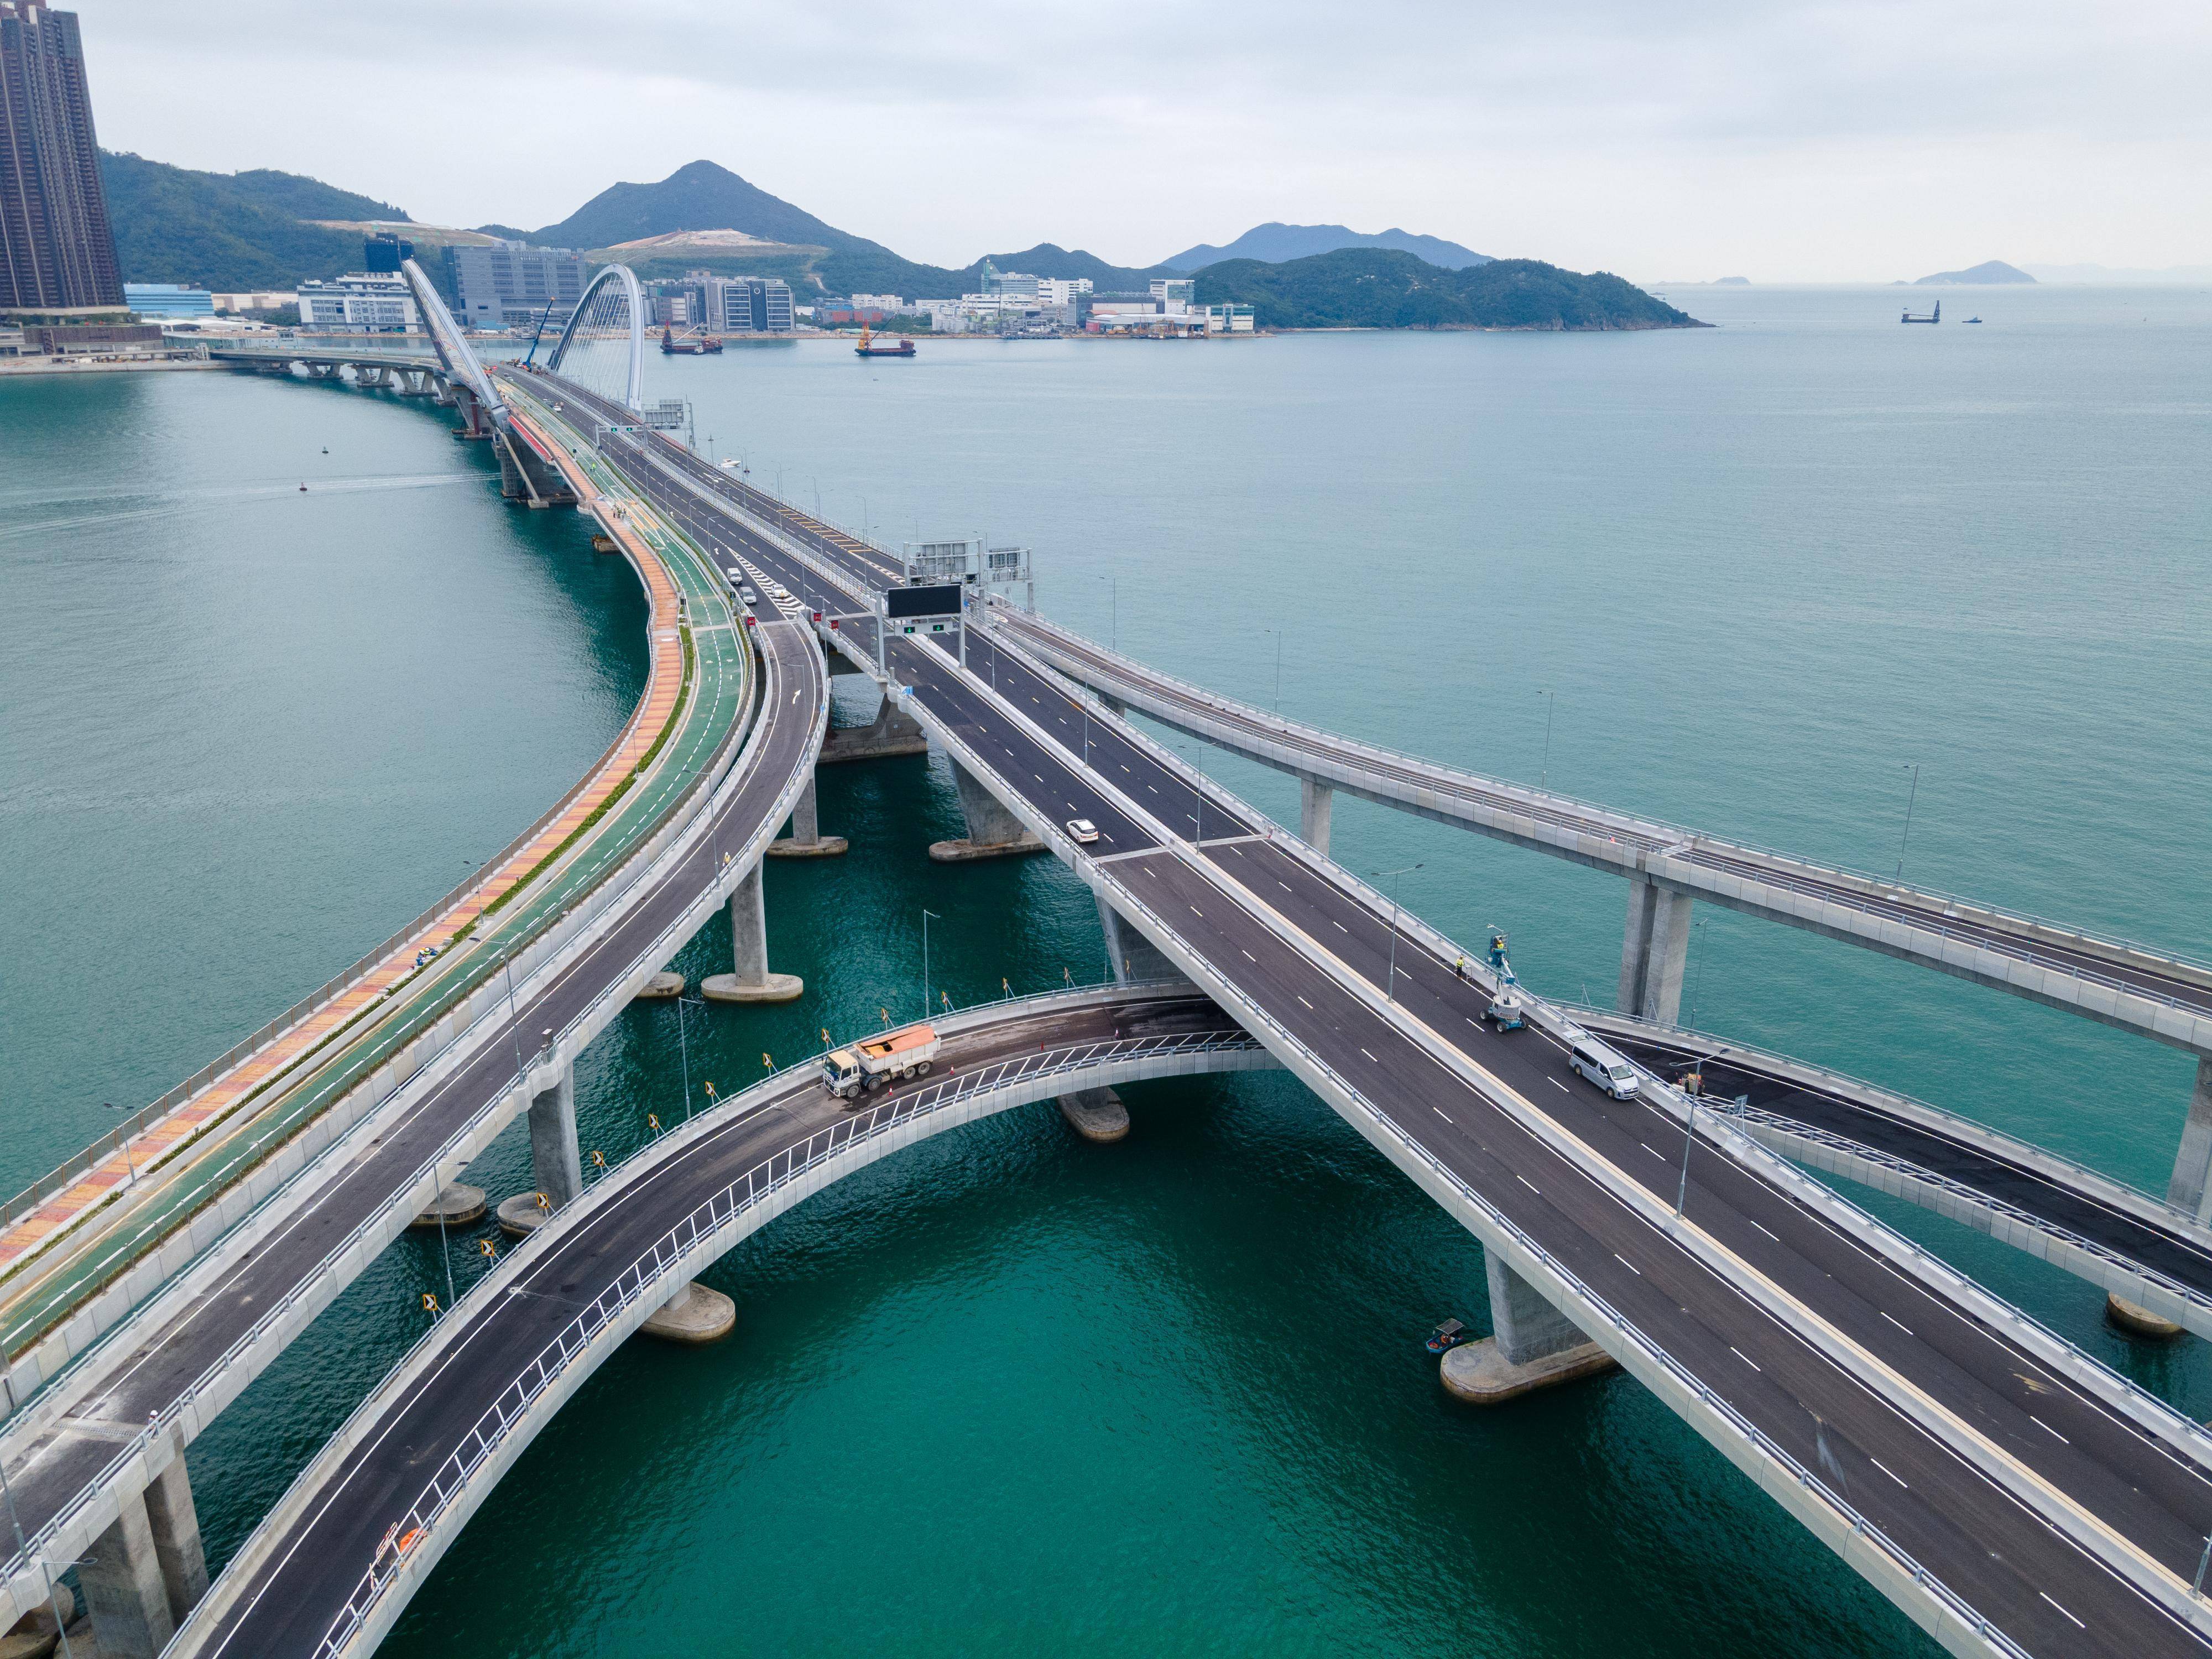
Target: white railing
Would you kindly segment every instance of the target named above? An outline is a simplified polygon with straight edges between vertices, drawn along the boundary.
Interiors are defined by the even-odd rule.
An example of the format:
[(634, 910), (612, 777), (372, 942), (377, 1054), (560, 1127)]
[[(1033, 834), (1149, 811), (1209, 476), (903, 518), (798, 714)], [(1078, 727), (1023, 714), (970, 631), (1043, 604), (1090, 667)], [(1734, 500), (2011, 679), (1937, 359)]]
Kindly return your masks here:
[[(360, 1628), (405, 1560), (540, 1397), (617, 1315), (654, 1291), (665, 1273), (698, 1247), (733, 1228), (751, 1208), (861, 1143), (975, 1096), (1093, 1070), (1104, 1064), (1259, 1048), (1249, 1035), (1211, 1033), (1168, 1035), (1085, 1043), (996, 1062), (865, 1109), (761, 1161), (687, 1213), (625, 1268), (531, 1358), (460, 1439), (390, 1535), (407, 1541), (371, 1564), (317, 1649), (319, 1656), (339, 1654)], [(788, 1085), (798, 1075), (818, 1069), (819, 1056), (770, 1079), (770, 1085)], [(447, 1334), (447, 1321), (441, 1319), (399, 1364)], [(462, 1297), (455, 1310), (479, 1306), (487, 1277)], [(358, 1418), (378, 1404), (374, 1397), (356, 1413)]]
[[(1490, 793), (1522, 807), (1533, 818), (1616, 836), (1623, 833), (1652, 838), (1649, 850), (1658, 853), (1686, 843), (1703, 854), (1745, 854), (1848, 884), (1864, 884), (1903, 902), (1925, 898), (1989, 916), (1992, 927), (2013, 921), (2051, 931), (2089, 949), (2130, 953), (2154, 963), (2212, 976), (2212, 965), (2182, 955), (2167, 947), (2090, 933), (2030, 911), (2002, 909), (1947, 890), (1893, 882), (1867, 872), (1825, 863), (1739, 838), (1723, 838), (1663, 820), (1643, 817), (1548, 789), (1540, 790), (1463, 770), (1364, 738), (1355, 739), (1248, 705), (1103, 647), (1046, 618), (1007, 605), (1016, 625), (1049, 636), (1059, 649), (1091, 659), (1127, 686), (1142, 692), (1148, 680), (1166, 686), (1228, 721), (1276, 732), (1322, 755), (1375, 755), (1461, 793)], [(2117, 981), (2149, 1000), (2172, 1000)], [(1778, 878), (1787, 872), (1761, 871), (1759, 879)]]

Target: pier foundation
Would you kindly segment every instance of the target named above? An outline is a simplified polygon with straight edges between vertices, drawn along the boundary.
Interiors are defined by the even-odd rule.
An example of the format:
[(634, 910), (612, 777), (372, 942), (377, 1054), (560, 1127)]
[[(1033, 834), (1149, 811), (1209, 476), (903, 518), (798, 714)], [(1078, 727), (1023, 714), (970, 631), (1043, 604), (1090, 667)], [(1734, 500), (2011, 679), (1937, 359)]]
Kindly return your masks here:
[(734, 1329), (735, 1310), (733, 1299), (722, 1293), (688, 1280), (640, 1328), (643, 1334), (687, 1346), (703, 1346), (726, 1338)]
[(1124, 1103), (1112, 1088), (1096, 1088), (1075, 1091), (1058, 1097), (1058, 1109), (1071, 1127), (1085, 1140), (1097, 1144), (1110, 1144), (1126, 1139), (1129, 1130), (1129, 1117)]
[(709, 1000), (745, 1003), (783, 1002), (795, 1000), (804, 992), (804, 981), (797, 975), (771, 972), (769, 968), (761, 867), (756, 864), (737, 884), (727, 903), (732, 937), (734, 972), (708, 976), (701, 982), (702, 994)]
[(988, 858), (1024, 854), (1044, 850), (1044, 843), (1000, 804), (979, 781), (956, 761), (951, 764), (969, 834), (965, 837), (935, 842), (929, 848), (929, 856), (938, 862), (959, 862)]
[(790, 822), (791, 836), (772, 842), (765, 851), (771, 856), (797, 858), (834, 856), (846, 853), (849, 844), (844, 836), (823, 836), (819, 834), (816, 781), (811, 777), (793, 806)]
[(1444, 1387), (1456, 1397), (1477, 1404), (1495, 1404), (1540, 1389), (1612, 1368), (1617, 1363), (1540, 1293), (1496, 1256), (1486, 1253), (1486, 1263), (1493, 1335), (1450, 1350), (1444, 1355), (1440, 1372)]

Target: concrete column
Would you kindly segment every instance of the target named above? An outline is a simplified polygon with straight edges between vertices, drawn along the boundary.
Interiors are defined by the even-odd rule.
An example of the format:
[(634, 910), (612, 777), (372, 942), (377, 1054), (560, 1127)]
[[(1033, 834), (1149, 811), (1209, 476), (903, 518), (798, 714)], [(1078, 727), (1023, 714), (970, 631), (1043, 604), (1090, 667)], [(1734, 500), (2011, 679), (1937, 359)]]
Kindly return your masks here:
[(135, 1493), (125, 1499), (118, 1519), (94, 1540), (78, 1571), (102, 1659), (155, 1659), (174, 1633), (175, 1624), (143, 1495)]
[(1097, 901), (1114, 979), (1117, 984), (1182, 977), (1181, 971), (1134, 927), (1127, 921), (1100, 895)]
[(1128, 711), (1126, 703), (1119, 697), (1103, 692), (1098, 692), (1099, 700), (1105, 708), (1116, 716), (1127, 720)]
[(823, 836), (819, 834), (815, 780), (811, 776), (794, 804), (791, 817), (791, 836), (772, 842), (765, 851), (773, 857), (814, 857), (839, 855), (848, 850), (848, 842), (842, 836)]
[(1042, 851), (1044, 843), (1030, 832), (964, 768), (955, 760), (952, 769), (969, 834), (965, 837), (933, 843), (928, 856), (939, 862), (955, 862)]
[(1314, 850), (1326, 856), (1329, 851), (1334, 787), (1301, 774), (1300, 836)]
[(1692, 902), (1690, 896), (1662, 887), (1642, 876), (1631, 877), (1617, 1005), (1622, 1013), (1668, 1024), (1678, 1021), (1690, 936)]
[(173, 1619), (180, 1626), (207, 1590), (210, 1582), (202, 1539), (185, 1459), (180, 1455), (146, 1489), (144, 1499), (152, 1540)]
[(528, 1114), (532, 1157), (533, 1178), (552, 1207), (557, 1210), (578, 1195), (582, 1188), (580, 1146), (574, 1102), (573, 1064), (562, 1066), (556, 1086), (532, 1097)]
[(2203, 1221), (2212, 1205), (2212, 1056), (2200, 1056), (2190, 1103), (2169, 1184), (2167, 1202)]
[[(817, 765), (927, 753), (927, 738), (913, 717), (897, 707), (896, 701), (886, 694), (875, 720), (867, 726), (832, 729), (827, 732)], [(842, 658), (833, 658), (833, 672), (842, 662)]]
[(756, 865), (737, 882), (727, 903), (732, 938), (734, 972), (728, 975), (709, 975), (702, 981), (702, 994), (711, 1000), (737, 1002), (779, 1002), (794, 1000), (803, 993), (803, 981), (796, 975), (772, 972), (769, 968), (761, 866)]
[(726, 1338), (734, 1328), (734, 1301), (726, 1295), (688, 1279), (679, 1285), (665, 1303), (641, 1328), (642, 1334), (685, 1346), (703, 1346)]
[(1486, 1254), (1486, 1263), (1493, 1334), (1502, 1354), (1513, 1364), (1522, 1364), (1584, 1344), (1589, 1340), (1576, 1325), (1494, 1255)]

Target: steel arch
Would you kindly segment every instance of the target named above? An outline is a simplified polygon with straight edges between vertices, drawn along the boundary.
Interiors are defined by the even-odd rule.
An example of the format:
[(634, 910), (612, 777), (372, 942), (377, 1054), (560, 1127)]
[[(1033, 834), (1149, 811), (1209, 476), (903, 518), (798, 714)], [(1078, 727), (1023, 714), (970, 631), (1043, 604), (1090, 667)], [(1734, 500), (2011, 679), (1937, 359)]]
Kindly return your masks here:
[(585, 319), (594, 294), (609, 281), (619, 282), (625, 291), (629, 305), (630, 324), (627, 392), (623, 401), (631, 411), (643, 414), (642, 386), (644, 352), (643, 294), (635, 273), (628, 265), (617, 263), (601, 267), (586, 285), (548, 360), (548, 370), (558, 373), (580, 323)]
[(447, 374), (467, 387), (496, 425), (505, 427), (507, 413), (503, 401), (436, 289), (417, 263), (411, 258), (403, 261), (402, 272), (416, 302), (436, 355)]

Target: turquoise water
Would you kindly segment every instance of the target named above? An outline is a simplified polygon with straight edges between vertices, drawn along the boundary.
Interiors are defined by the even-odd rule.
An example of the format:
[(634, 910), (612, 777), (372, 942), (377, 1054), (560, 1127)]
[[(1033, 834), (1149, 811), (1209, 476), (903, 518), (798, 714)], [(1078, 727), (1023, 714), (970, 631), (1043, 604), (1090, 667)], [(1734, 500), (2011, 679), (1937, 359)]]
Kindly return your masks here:
[[(1915, 878), (2208, 956), (2208, 541), (2202, 490), (2212, 301), (2204, 292), (1990, 292), (1982, 328), (1899, 329), (1887, 290), (1676, 292), (1718, 330), (1621, 337), (1346, 336), (1188, 346), (935, 344), (912, 363), (862, 364), (831, 343), (650, 362), (651, 393), (692, 398), (701, 441), (881, 540), (976, 531), (1036, 548), (1041, 608), (1168, 667), (1266, 703), (1291, 713), (1383, 742), (1811, 855), (1887, 871), (1899, 857), (1911, 763), (1922, 767), (1904, 867)], [(760, 1235), (708, 1276), (739, 1302), (738, 1335), (700, 1353), (634, 1345), (588, 1385), (476, 1520), (386, 1645), (391, 1653), (1332, 1652), (1877, 1654), (1928, 1650), (1899, 1619), (1640, 1390), (1616, 1377), (1485, 1416), (1443, 1401), (1418, 1338), (1438, 1316), (1480, 1316), (1480, 1252), (1294, 1083), (1266, 1075), (1133, 1089), (1130, 1141), (1089, 1148), (1037, 1107), (879, 1164)], [(115, 414), (64, 401), (103, 387), (0, 386), (126, 473), (184, 449), (153, 497), (179, 568), (162, 607), (77, 599), (76, 537), (0, 538), (20, 605), (8, 623), (56, 665), (4, 683), (10, 712), (78, 659), (155, 653), (178, 614), (226, 613), (266, 575), (234, 569), (182, 489), (283, 483), (297, 443), (341, 419), (384, 473), (464, 476), (470, 483), (256, 501), (302, 588), (261, 622), (312, 618), (322, 648), (271, 668), (259, 704), (223, 699), (224, 659), (175, 654), (155, 696), (92, 667), (24, 763), (12, 718), (3, 786), (90, 793), (72, 836), (47, 830), (38, 886), (11, 888), (38, 945), (9, 963), (7, 1121), (26, 1135), (80, 1097), (86, 1053), (157, 1090), (443, 890), (443, 838), (502, 842), (602, 745), (637, 683), (635, 594), (557, 522), (500, 507), (476, 456), (394, 400), (209, 376), (138, 383)], [(680, 1105), (682, 1074), (740, 1084), (836, 1030), (920, 1011), (921, 908), (928, 908), (932, 979), (963, 1002), (1099, 971), (1089, 896), (1048, 863), (940, 869), (921, 850), (957, 823), (942, 773), (913, 759), (824, 772), (823, 824), (854, 842), (846, 860), (769, 869), (771, 956), (810, 988), (784, 1009), (629, 1012), (580, 1067), (584, 1138), (616, 1158)], [(1742, 917), (1701, 912), (1685, 1008), (1701, 1024), (1868, 1074), (2158, 1186), (2187, 1094), (2183, 1057), (2082, 1021)], [(204, 1523), (223, 1556), (420, 1326), (416, 1292), (443, 1284), (434, 1243), (397, 1246), (192, 1452)], [(1411, 864), (1406, 901), (1462, 938), (1495, 921), (1544, 991), (1610, 1000), (1623, 891), (1612, 879), (1356, 803), (1338, 804), (1337, 854), (1363, 871)], [(100, 930), (73, 923), (149, 837), (105, 839), (103, 745), (183, 704), (204, 751), (305, 794), (287, 823), (246, 805), (184, 814)], [(2066, 1334), (2203, 1416), (2212, 1400), (2202, 1347), (2134, 1351), (2104, 1329), (2088, 1288), (1917, 1212), (1878, 1206)], [(317, 766), (395, 652), (465, 664), (483, 628), (502, 629), (503, 731), (422, 674), (407, 678), (416, 764), (373, 792)], [(139, 742), (129, 765), (157, 801), (193, 787), (175, 743)], [(1212, 756), (1208, 767), (1279, 817), (1295, 810), (1282, 779)], [(510, 1136), (475, 1166), (495, 1194), (526, 1185), (527, 1151)], [(82, 489), (57, 442), (0, 490)], [(233, 930), (275, 909), (289, 966)], [(199, 973), (135, 973), (148, 932)], [(677, 965), (711, 972), (729, 946), (709, 927)], [(5, 493), (0, 532), (46, 508)]]

